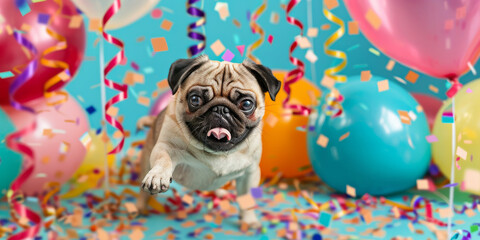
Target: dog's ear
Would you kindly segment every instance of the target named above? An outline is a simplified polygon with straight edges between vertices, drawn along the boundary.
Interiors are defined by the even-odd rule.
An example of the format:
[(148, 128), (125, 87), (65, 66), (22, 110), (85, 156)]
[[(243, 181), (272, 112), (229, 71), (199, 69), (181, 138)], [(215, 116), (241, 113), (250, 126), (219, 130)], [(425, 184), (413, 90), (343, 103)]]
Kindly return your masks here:
[(263, 92), (268, 92), (272, 100), (275, 101), (276, 96), (279, 91), (281, 87), (281, 82), (278, 80), (276, 78), (273, 74), (271, 70), (271, 69), (259, 64), (257, 64), (252, 61), (246, 58), (242, 64), (244, 66), (245, 66), (248, 71), (255, 77), (259, 84)]
[(208, 55), (202, 55), (196, 58), (186, 59), (180, 59), (174, 62), (170, 67), (168, 77), (168, 83), (172, 91), (172, 94), (175, 94), (182, 83), (189, 75), (199, 68), (205, 63), (209, 60)]

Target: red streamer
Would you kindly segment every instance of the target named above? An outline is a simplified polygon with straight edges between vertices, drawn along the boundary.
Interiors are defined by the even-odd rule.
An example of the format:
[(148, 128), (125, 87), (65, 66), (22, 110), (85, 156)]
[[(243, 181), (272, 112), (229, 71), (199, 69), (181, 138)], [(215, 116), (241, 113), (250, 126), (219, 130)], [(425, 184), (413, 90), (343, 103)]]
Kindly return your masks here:
[(104, 82), (106, 86), (114, 90), (120, 91), (120, 93), (115, 96), (108, 101), (104, 106), (105, 110), (105, 118), (108, 123), (117, 129), (122, 133), (122, 138), (117, 146), (111, 151), (107, 154), (115, 154), (121, 151), (123, 148), (125, 138), (124, 129), (121, 123), (116, 119), (112, 116), (107, 113), (108, 109), (115, 104), (124, 100), (129, 96), (127, 95), (128, 87), (126, 84), (120, 84), (108, 79), (107, 78), (108, 73), (115, 67), (121, 63), (124, 58), (124, 44), (120, 40), (105, 32), (105, 26), (110, 19), (118, 12), (121, 6), (121, 0), (114, 0), (113, 4), (109, 8), (103, 17), (102, 26), (102, 33), (105, 40), (110, 43), (120, 48), (120, 50), (108, 63), (104, 70)]
[[(305, 67), (304, 63), (297, 58), (293, 57), (292, 54), (297, 47), (297, 43), (295, 40), (291, 45), (289, 51), (289, 58), (292, 64), (298, 67), (292, 70), (285, 75), (284, 82), (284, 91), (286, 92), (287, 96), (283, 103), (283, 107), (287, 109), (291, 109), (294, 115), (301, 115), (305, 116), (310, 115), (311, 109), (305, 106), (298, 104), (290, 104), (288, 103), (290, 99), (291, 94), (291, 90), (290, 85), (300, 80), (304, 75), (305, 71)], [(301, 31), (300, 35), (303, 36), (303, 24), (298, 20), (290, 16), (289, 15), (290, 11), (301, 1), (299, 0), (291, 0), (288, 5), (286, 9), (286, 18), (287, 22), (298, 27)]]

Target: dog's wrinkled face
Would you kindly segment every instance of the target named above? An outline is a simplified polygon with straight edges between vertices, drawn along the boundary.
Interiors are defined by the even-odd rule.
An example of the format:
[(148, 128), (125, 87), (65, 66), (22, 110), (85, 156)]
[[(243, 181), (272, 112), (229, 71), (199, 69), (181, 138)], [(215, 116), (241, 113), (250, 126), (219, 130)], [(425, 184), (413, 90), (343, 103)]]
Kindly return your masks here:
[[(251, 62), (245, 62), (240, 64), (225, 62), (210, 61), (205, 55), (194, 59), (181, 59), (172, 65), (169, 75), (169, 83), (177, 98), (176, 113), (177, 117), (188, 129), (190, 135), (204, 147), (214, 152), (229, 151), (247, 139), (251, 133), (260, 127), (261, 120), (264, 114), (264, 92), (268, 91), (273, 100), (280, 87), (280, 82), (274, 78), (269, 69)], [(177, 73), (172, 73), (177, 66)]]

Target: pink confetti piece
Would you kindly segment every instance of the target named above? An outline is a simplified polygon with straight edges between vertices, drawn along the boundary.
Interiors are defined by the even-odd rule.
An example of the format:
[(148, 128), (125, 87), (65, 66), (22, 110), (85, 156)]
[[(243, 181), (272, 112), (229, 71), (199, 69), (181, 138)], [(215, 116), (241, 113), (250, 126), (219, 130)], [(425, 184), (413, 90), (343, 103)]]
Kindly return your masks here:
[(431, 143), (433, 142), (437, 142), (438, 140), (438, 138), (434, 135), (428, 135), (430, 136), (426, 136), (426, 138), (427, 142)]
[(241, 46), (237, 46), (238, 51), (239, 51), (241, 56), (243, 56), (245, 48), (245, 45), (239, 45)]
[(268, 41), (271, 45), (273, 41), (273, 36), (271, 35), (269, 35), (267, 41), (268, 39)]
[(152, 10), (151, 15), (152, 18), (157, 19), (162, 17), (163, 13), (161, 10), (162, 9), (156, 8)]
[(234, 57), (235, 56), (228, 48), (222, 56), (222, 58), (225, 62), (226, 61), (230, 62)]

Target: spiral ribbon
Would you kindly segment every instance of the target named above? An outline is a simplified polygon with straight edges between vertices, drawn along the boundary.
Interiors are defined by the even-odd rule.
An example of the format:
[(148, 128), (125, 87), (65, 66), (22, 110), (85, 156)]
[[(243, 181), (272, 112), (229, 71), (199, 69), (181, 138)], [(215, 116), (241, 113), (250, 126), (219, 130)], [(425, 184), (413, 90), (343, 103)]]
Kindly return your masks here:
[[(309, 116), (311, 109), (305, 106), (297, 104), (288, 104), (291, 94), (291, 90), (290, 85), (300, 80), (304, 76), (305, 68), (304, 63), (297, 58), (293, 57), (292, 54), (298, 45), (296, 40), (291, 45), (289, 51), (289, 59), (293, 65), (297, 66), (297, 68), (290, 71), (285, 75), (284, 82), (284, 90), (287, 96), (283, 103), (283, 108), (292, 110), (292, 114), (297, 115)], [(287, 6), (286, 11), (286, 18), (287, 22), (298, 27), (301, 31), (300, 35), (303, 36), (303, 24), (298, 20), (288, 15), (290, 12), (301, 0), (290, 0)]]
[[(68, 81), (70, 78), (69, 64), (63, 61), (45, 59), (45, 56), (51, 53), (64, 50), (67, 48), (66, 38), (53, 30), (47, 26), (46, 30), (47, 34), (59, 42), (57, 44), (48, 48), (42, 52), (40, 62), (43, 66), (51, 68), (58, 68), (63, 69), (59, 73), (52, 77), (45, 83), (44, 88), (44, 95), (46, 99), (61, 95), (62, 99), (52, 102), (47, 101), (47, 105), (53, 106), (58, 105), (67, 101), (68, 99), (68, 92), (60, 90), (56, 91), (51, 90), (56, 84), (62, 81)], [(63, 0), (54, 0), (59, 6), (54, 16), (50, 18), (49, 23), (55, 18), (53, 17), (60, 15), (62, 10), (63, 4)]]
[[(34, 158), (34, 154), (31, 148), (24, 144), (18, 141), (23, 136), (34, 131), (36, 128), (36, 120), (32, 124), (22, 129), (7, 136), (6, 143), (9, 148), (13, 150), (21, 153), (26, 156), (25, 158), (24, 169), (18, 177), (13, 182), (10, 189), (7, 194), (9, 202), (13, 211), (11, 213), (13, 219), (18, 219), (15, 213), (22, 219), (26, 219), (33, 223), (33, 226), (27, 226), (25, 230), (9, 237), (8, 240), (17, 240), (31, 238), (35, 237), (40, 230), (42, 220), (38, 214), (24, 205), (22, 203), (23, 195), (19, 192), (20, 188), (33, 172), (35, 165)], [(29, 112), (35, 115), (35, 111), (31, 108), (22, 105), (15, 100), (14, 97), (15, 92), (29, 79), (33, 76), (38, 64), (38, 60), (34, 59), (28, 64), (26, 68), (12, 83), (9, 88), (9, 97), (11, 104), (15, 109)], [(22, 36), (19, 32), (15, 31), (13, 35), (18, 43), (30, 51), (35, 56), (37, 51), (31, 42)]]
[(117, 103), (127, 99), (128, 86), (125, 84), (120, 84), (108, 79), (107, 78), (108, 73), (115, 67), (121, 63), (124, 58), (124, 44), (120, 40), (105, 32), (105, 26), (110, 19), (118, 12), (121, 6), (121, 0), (114, 0), (113, 4), (108, 9), (103, 17), (102, 26), (102, 33), (105, 40), (110, 43), (120, 48), (120, 50), (107, 64), (104, 70), (104, 82), (106, 86), (114, 90), (120, 91), (120, 93), (115, 96), (108, 101), (104, 106), (105, 112), (105, 118), (108, 123), (117, 129), (122, 133), (122, 138), (117, 146), (107, 154), (115, 154), (121, 151), (123, 148), (125, 138), (124, 129), (121, 123), (107, 112), (110, 107)]
[[(336, 23), (340, 27), (324, 42), (324, 50), (326, 55), (333, 57), (342, 59), (342, 61), (339, 65), (329, 68), (324, 71), (324, 74), (338, 82), (345, 82), (347, 78), (343, 75), (336, 75), (347, 65), (347, 57), (345, 53), (341, 51), (337, 50), (333, 50), (329, 48), (332, 44), (343, 36), (345, 32), (345, 25), (343, 21), (339, 18), (333, 14), (326, 8), (324, 6), (323, 12), (326, 18), (332, 22)], [(330, 93), (326, 95), (326, 103), (324, 106), (325, 113), (330, 116), (334, 117), (338, 116), (343, 112), (343, 108), (341, 104), (343, 98), (340, 93), (334, 94)]]
[(246, 56), (253, 61), (258, 64), (260, 64), (261, 63), (259, 59), (252, 54), (253, 51), (261, 46), (264, 41), (265, 36), (265, 32), (264, 31), (261, 27), (256, 21), (260, 15), (264, 12), (267, 6), (267, 1), (269, 0), (264, 0), (262, 4), (259, 8), (255, 10), (255, 11), (251, 17), (250, 22), (250, 28), (251, 26), (253, 32), (259, 34), (260, 38), (249, 46), (247, 48), (247, 52)]
[(186, 4), (187, 12), (189, 15), (196, 17), (200, 17), (198, 18), (200, 19), (193, 23), (189, 24), (187, 28), (188, 36), (190, 38), (194, 40), (201, 41), (201, 42), (195, 45), (190, 46), (187, 50), (187, 53), (189, 57), (191, 57), (198, 54), (204, 50), (205, 49), (206, 41), (206, 36), (201, 33), (197, 32), (194, 31), (194, 30), (203, 26), (206, 24), (206, 16), (205, 12), (200, 9), (193, 6), (193, 4), (201, 0), (187, 0)]

